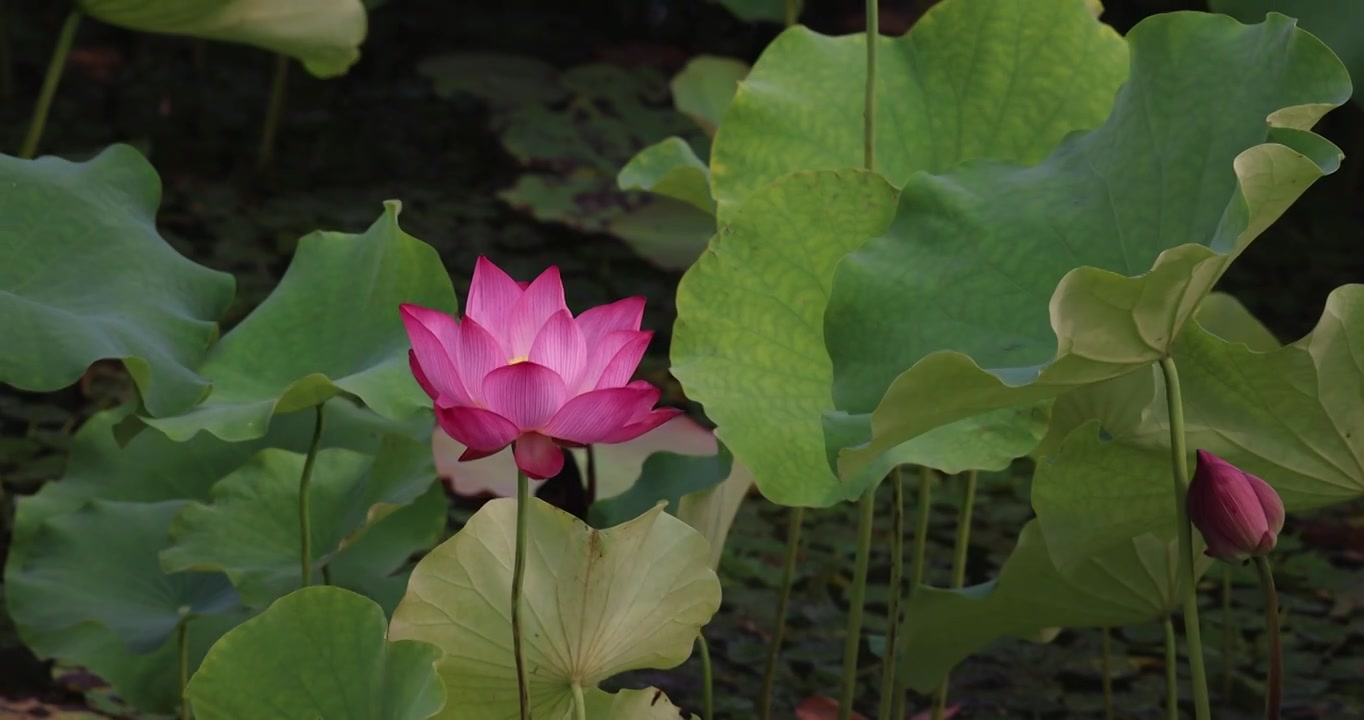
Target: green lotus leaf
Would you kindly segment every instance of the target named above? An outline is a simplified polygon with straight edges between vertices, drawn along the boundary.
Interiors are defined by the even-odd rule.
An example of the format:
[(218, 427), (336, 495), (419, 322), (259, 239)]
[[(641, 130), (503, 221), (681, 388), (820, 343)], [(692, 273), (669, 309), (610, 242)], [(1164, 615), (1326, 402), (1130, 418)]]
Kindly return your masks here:
[[(299, 481), (307, 456), (283, 450), (267, 448), (213, 486), (211, 503), (188, 503), (170, 529), (171, 544), (160, 554), (165, 572), (225, 572), (249, 604), (265, 604), (300, 587)], [(400, 436), (388, 436), (374, 456), (343, 449), (322, 450), (316, 456), (309, 488), (310, 545), (313, 574), (366, 538), (366, 531), (428, 490), (436, 477), (429, 446)], [(400, 548), (395, 565), (423, 546)], [(435, 532), (424, 539), (434, 544)], [(384, 575), (394, 567), (381, 568)]]
[[(1146, 367), (1167, 353), (1204, 296), (1240, 252), (1317, 178), (1338, 168), (1340, 150), (1307, 129), (1350, 95), (1348, 77), (1328, 48), (1280, 15), (1252, 27), (1212, 13), (1176, 13), (1148, 18), (1131, 31), (1132, 73), (1102, 128), (1071, 136), (1047, 160), (1032, 168), (992, 162), (965, 164), (941, 176), (917, 175), (906, 184), (892, 229), (850, 254), (839, 267), (826, 316), (826, 341), (834, 364), (836, 408), (853, 415), (871, 413), (872, 440), (863, 447), (842, 450), (838, 463), (843, 477), (856, 478), (890, 449), (938, 426), (999, 407), (1016, 406)], [(1201, 61), (1192, 67), (1184, 59), (1196, 51)]]
[[(1239, 342), (1224, 340), (1195, 323), (1185, 330), (1173, 352), (1180, 375), (1189, 450), (1206, 449), (1273, 484), (1290, 512), (1350, 501), (1364, 495), (1364, 473), (1357, 460), (1364, 451), (1356, 429), (1364, 422), (1364, 410), (1357, 401), (1364, 393), (1364, 346), (1357, 340), (1364, 331), (1364, 285), (1347, 285), (1332, 292), (1317, 328), (1305, 338), (1280, 349), (1258, 352)], [(1068, 409), (1048, 434), (1065, 438), (1046, 442), (1057, 450), (1039, 464), (1033, 487), (1033, 502), (1058, 566), (1063, 567), (1138, 532), (1173, 532), (1167, 411), (1163, 385), (1155, 373), (1136, 373), (1079, 390), (1056, 404)]]
[(183, 35), (214, 40), (248, 44), (290, 56), (302, 62), (309, 72), (318, 77), (330, 77), (344, 74), (359, 58), (359, 47), (367, 35), (366, 9), (360, 0), (181, 0), (171, 3), (136, 0), (79, 0), (79, 9), (99, 20), (137, 31)]
[(218, 333), (216, 322), (233, 299), (234, 278), (195, 264), (166, 244), (154, 227), (162, 186), (153, 168), (137, 150), (125, 145), (114, 145), (87, 162), (75, 163), (53, 157), (28, 161), (0, 155), (0, 182), (6, 189), (0, 200), (0, 215), (6, 218), (0, 237), (0, 319), (0, 383), (45, 393), (74, 384), (94, 361), (107, 358), (123, 361), (151, 414), (177, 413), (198, 402), (208, 390), (208, 382), (194, 371)]
[(1238, 300), (1234, 296), (1221, 292), (1213, 292), (1204, 298), (1195, 315), (1195, 319), (1202, 328), (1229, 342), (1246, 344), (1253, 351), (1266, 352), (1278, 349), (1283, 345), (1273, 333)]
[[(587, 710), (587, 717), (597, 720), (677, 720), (685, 715), (661, 690), (649, 688), (638, 690), (623, 690), (613, 694), (597, 690), (585, 696), (585, 703)], [(686, 716), (691, 720), (699, 720), (699, 716), (693, 715)]]
[[(70, 592), (61, 573), (73, 573), (71, 587), (83, 583), (89, 567), (128, 569), (125, 562), (138, 562), (136, 574), (118, 578), (145, 599), (143, 588), (192, 587), (225, 580), (222, 575), (165, 576), (156, 555), (169, 544), (168, 517), (159, 529), (143, 527), (128, 537), (124, 526), (79, 526), (92, 545), (66, 545), (67, 549), (89, 552), (79, 557), (52, 554), (49, 545), (50, 526), (65, 527), (90, 514), (93, 501), (108, 513), (153, 514), (188, 500), (207, 501), (214, 483), (267, 445), (302, 451), (308, 446), (313, 426), (311, 414), (288, 415), (272, 425), (269, 436), (245, 443), (228, 443), (206, 434), (180, 444), (156, 432), (141, 433), (121, 448), (115, 439), (115, 428), (130, 408), (96, 413), (73, 437), (67, 469), (60, 481), (45, 484), (38, 494), (19, 500), (14, 520), (12, 541), (6, 567), (6, 600), (21, 637), (39, 656), (86, 667), (108, 681), (125, 700), (146, 711), (173, 712), (179, 702), (177, 638), (171, 638), (151, 652), (135, 653), (104, 624), (73, 621), (71, 614), (44, 612), (45, 606), (63, 608), (83, 597)], [(384, 434), (409, 430), (342, 400), (325, 405), (327, 429), (321, 445), (373, 451)], [(190, 668), (194, 669), (213, 641), (250, 614), (231, 612), (188, 619)], [(108, 567), (106, 556), (111, 544), (130, 542), (157, 529), (156, 542)], [(360, 561), (389, 524), (401, 521), (406, 507), (375, 527), (345, 555)], [(355, 573), (339, 559), (333, 572), (337, 578), (374, 578), (373, 562)], [(396, 602), (387, 577), (365, 586), (367, 591)], [(57, 582), (25, 585), (21, 572)], [(103, 603), (110, 590), (101, 588), (84, 598)], [(99, 617), (84, 609), (74, 618)], [(389, 569), (401, 563), (400, 558), (385, 565)], [(410, 519), (414, 526), (432, 528)]]
[(725, 543), (738, 511), (754, 484), (752, 474), (736, 460), (731, 463), (729, 475), (719, 484), (703, 490), (692, 492), (682, 497), (678, 503), (675, 513), (677, 517), (695, 529), (706, 538), (710, 547), (710, 568), (718, 569)]
[[(910, 599), (907, 610), (908, 651), (900, 661), (911, 688), (926, 693), (939, 685), (951, 668), (974, 652), (999, 639), (1008, 637), (1035, 638), (1041, 630), (1054, 627), (1113, 627), (1155, 621), (1181, 605), (1183, 590), (1177, 579), (1178, 541), (1171, 535), (1142, 534), (1100, 553), (1094, 553), (1064, 573), (1056, 569), (1037, 519), (1024, 525), (1017, 545), (994, 581), (956, 591), (921, 586)], [(1211, 564), (1211, 559), (1199, 557), (1195, 569), (1200, 576)]]
[(1209, 0), (1209, 6), (1212, 11), (1229, 15), (1244, 23), (1256, 23), (1262, 21), (1269, 12), (1277, 12), (1297, 19), (1300, 26), (1320, 39), (1334, 51), (1348, 69), (1355, 86), (1364, 83), (1364, 42), (1356, 31), (1364, 22), (1364, 4), (1348, 2), (1323, 2), (1319, 0)]
[(638, 477), (628, 489), (621, 493), (594, 503), (590, 509), (588, 520), (595, 527), (608, 527), (618, 525), (639, 516), (661, 502), (675, 511), (682, 498), (690, 494), (702, 492), (719, 485), (731, 474), (733, 458), (726, 450), (707, 456), (693, 456), (669, 452), (657, 452), (647, 458)]
[(450, 506), (442, 484), (432, 482), (426, 491), (410, 503), (393, 510), (365, 529), (359, 537), (332, 557), (326, 566), (331, 585), (353, 590), (376, 601), (390, 616), (405, 592), (410, 571), (409, 563), (415, 554), (427, 551), (439, 541), (445, 531)]
[(666, 270), (683, 271), (692, 265), (705, 248), (715, 229), (714, 216), (698, 210), (688, 204), (665, 197), (652, 198), (646, 203), (615, 217), (607, 223), (605, 230), (623, 240), (640, 256), (654, 265)]
[[(1067, 133), (1101, 124), (1127, 71), (1127, 49), (1118, 33), (1098, 21), (1084, 0), (1032, 0), (1007, 4), (991, 0), (946, 0), (933, 6), (903, 38), (881, 38), (877, 84), (877, 170), (899, 188), (917, 171), (940, 172), (970, 159), (991, 158), (1031, 164), (1041, 160)], [(864, 87), (865, 35), (827, 37), (798, 26), (789, 28), (768, 46), (736, 94), (711, 153), (712, 186), (721, 222), (727, 222), (749, 196), (787, 172), (863, 166)]]
[(295, 591), (272, 604), (266, 611), (227, 633), (214, 645), (190, 681), (186, 691), (196, 718), (203, 720), (237, 720), (243, 718), (326, 718), (330, 720), (421, 720), (434, 716), (445, 704), (445, 693), (435, 669), (441, 651), (432, 645), (414, 640), (385, 641), (386, 619), (382, 609), (371, 600), (341, 588), (316, 586)]
[(685, 202), (713, 217), (716, 204), (709, 193), (710, 173), (705, 163), (697, 156), (688, 142), (680, 137), (670, 137), (646, 148), (632, 158), (621, 170), (617, 179), (619, 187), (624, 190), (644, 190)]
[(691, 59), (681, 72), (673, 78), (670, 84), (676, 109), (692, 118), (709, 135), (713, 137), (723, 115), (733, 99), (739, 82), (746, 76), (750, 68), (746, 63), (730, 58), (701, 55)]
[(398, 224), (399, 202), (389, 201), (382, 216), (362, 235), (319, 231), (301, 239), (294, 259), (276, 290), (214, 348), (198, 371), (215, 384), (204, 403), (178, 416), (143, 419), (175, 440), (187, 440), (202, 430), (228, 441), (250, 440), (266, 435), (273, 416), (310, 408), (338, 395), (354, 396), (385, 418), (404, 419), (423, 413), (431, 403), (412, 377), (406, 354), (410, 346), (397, 309), (401, 303), (412, 303), (452, 313), (457, 306), (450, 280), (435, 250), (401, 230)]
[[(785, 17), (786, 7), (790, 0), (711, 0), (723, 6), (738, 18), (747, 22), (781, 22)], [(803, 0), (796, 0), (797, 6), (797, 16), (800, 8), (804, 4)]]
[(515, 108), (525, 104), (558, 102), (566, 92), (559, 82), (559, 71), (551, 65), (540, 60), (520, 55), (492, 53), (460, 53), (433, 57), (419, 63), (417, 69), (419, 73), (432, 79), (436, 96), (447, 98), (463, 92), (485, 101), (500, 110)]
[[(674, 667), (687, 659), (699, 630), (720, 606), (720, 585), (709, 565), (705, 538), (658, 506), (630, 522), (605, 530), (595, 530), (548, 504), (532, 499), (528, 517), (523, 634), (533, 716), (547, 720), (572, 719), (574, 687), (600, 699), (599, 682), (630, 669)], [(389, 633), (391, 639), (422, 638), (446, 652), (438, 667), (450, 699), (440, 717), (503, 720), (519, 717), (509, 606), (515, 535), (516, 500), (498, 499), (485, 504), (461, 531), (423, 558), (412, 573), (407, 593), (394, 614)]]

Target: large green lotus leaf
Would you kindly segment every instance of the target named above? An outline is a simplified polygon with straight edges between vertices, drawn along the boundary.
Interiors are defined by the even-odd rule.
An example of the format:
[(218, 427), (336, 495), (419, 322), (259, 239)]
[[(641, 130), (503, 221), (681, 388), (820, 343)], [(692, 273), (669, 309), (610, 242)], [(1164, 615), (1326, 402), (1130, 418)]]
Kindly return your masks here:
[(675, 108), (692, 118), (709, 135), (713, 137), (724, 113), (732, 101), (738, 86), (750, 69), (746, 63), (729, 58), (701, 55), (692, 59), (670, 83)]
[[(1047, 627), (1113, 627), (1153, 621), (1166, 615), (1182, 603), (1182, 590), (1177, 578), (1177, 541), (1172, 537), (1145, 533), (1100, 553), (1094, 553), (1065, 573), (1057, 571), (1037, 520), (1025, 524), (1017, 545), (994, 581), (958, 590), (921, 587), (912, 595), (907, 612), (908, 653), (900, 661), (912, 688), (923, 693), (935, 688), (957, 663), (995, 640), (1007, 637), (1033, 637)], [(1203, 557), (1196, 566), (1201, 575), (1212, 562)]]
[(199, 401), (208, 390), (207, 381), (193, 371), (217, 336), (216, 322), (233, 299), (234, 278), (198, 265), (178, 254), (158, 234), (154, 223), (162, 186), (153, 168), (139, 152), (126, 145), (114, 145), (87, 162), (75, 163), (51, 156), (31, 161), (0, 155), (0, 218), (0, 256), (0, 338), (0, 383), (32, 391), (48, 392), (73, 384), (93, 361), (108, 358), (120, 359), (131, 374), (150, 413), (179, 412)]
[(359, 58), (359, 48), (367, 33), (367, 15), (361, 0), (179, 0), (175, 2), (149, 2), (145, 0), (79, 0), (79, 6), (86, 13), (102, 21), (139, 31), (183, 35), (252, 45), (293, 57), (303, 63), (309, 72), (318, 77), (330, 77), (344, 74)]
[[(916, 171), (940, 172), (970, 159), (991, 158), (1030, 164), (1041, 160), (1068, 132), (1099, 126), (1112, 104), (1115, 92), (1127, 76), (1127, 51), (1120, 35), (1098, 21), (1083, 0), (1030, 0), (1024, 3), (989, 0), (945, 0), (928, 11), (903, 38), (881, 38), (877, 84), (877, 170), (898, 188)], [(792, 171), (857, 167), (863, 165), (865, 35), (826, 37), (799, 26), (787, 30), (767, 47), (730, 105), (711, 154), (712, 186), (721, 222), (728, 221), (745, 199), (775, 179)]]
[(1071, 136), (1041, 165), (1024, 167), (988, 162), (963, 165), (941, 176), (917, 175), (906, 185), (892, 229), (849, 255), (838, 270), (825, 319), (838, 409), (853, 414), (872, 413), (873, 440), (864, 447), (844, 451), (838, 460), (844, 477), (855, 477), (889, 449), (939, 425), (989, 410), (1055, 396), (1068, 389), (1145, 367), (1166, 353), (1203, 297), (1237, 255), (1317, 178), (1339, 166), (1340, 150), (1306, 129), (1349, 96), (1348, 76), (1327, 47), (1277, 14), (1258, 26), (1242, 26), (1224, 15), (1176, 13), (1146, 19), (1129, 33), (1133, 70), (1103, 127)]
[[(1036, 407), (1012, 409), (968, 419), (889, 452), (855, 480), (841, 483), (829, 468), (821, 413), (832, 410), (832, 366), (824, 346), (822, 316), (836, 265), (845, 252), (884, 230), (895, 205), (896, 191), (877, 175), (852, 170), (794, 173), (757, 192), (721, 230), (697, 264), (684, 276), (677, 294), (678, 315), (672, 345), (672, 371), (692, 399), (702, 403), (717, 426), (716, 434), (752, 473), (759, 488), (768, 499), (785, 505), (826, 506), (857, 496), (898, 463), (919, 463), (954, 472), (964, 468), (999, 467), (1032, 449), (1045, 427), (1045, 413)], [(869, 434), (865, 422), (850, 418), (840, 438), (854, 438)]]
[(710, 194), (710, 171), (706, 164), (697, 156), (689, 143), (680, 137), (670, 137), (646, 148), (632, 158), (621, 170), (616, 179), (621, 190), (644, 190), (685, 202), (713, 217), (715, 211), (715, 203)]
[[(165, 572), (225, 572), (249, 604), (265, 604), (300, 587), (299, 481), (307, 456), (279, 449), (266, 449), (213, 486), (211, 503), (188, 503), (170, 529), (171, 545), (160, 554)], [(308, 494), (313, 575), (362, 537), (369, 528), (429, 489), (435, 477), (430, 449), (426, 444), (391, 435), (374, 456), (342, 449), (321, 450), (316, 457)]]
[[(40, 574), (61, 571), (44, 567), (49, 561), (30, 562), (30, 552), (37, 550), (44, 559), (49, 522), (68, 523), (92, 500), (103, 500), (116, 507), (134, 504), (154, 508), (169, 501), (208, 500), (212, 485), (265, 446), (276, 446), (301, 451), (307, 447), (312, 431), (312, 414), (288, 415), (272, 425), (269, 436), (247, 443), (228, 443), (206, 434), (178, 444), (157, 432), (140, 433), (124, 448), (115, 441), (115, 427), (128, 412), (128, 408), (95, 414), (74, 436), (66, 472), (59, 482), (47, 483), (39, 493), (18, 502), (5, 578), (9, 588), (21, 587), (20, 568), (33, 567)], [(97, 623), (72, 623), (71, 617), (54, 614), (26, 616), (18, 626), (21, 636), (40, 655), (87, 667), (111, 683), (125, 699), (142, 709), (172, 711), (179, 702), (177, 642), (173, 637), (152, 653), (134, 654), (108, 629)], [(327, 428), (322, 440), (323, 447), (338, 446), (367, 451), (375, 449), (386, 432), (426, 434), (430, 431), (405, 428), (345, 401), (333, 401), (325, 405)], [(191, 667), (196, 665), (213, 641), (244, 618), (240, 612), (193, 618), (190, 622)], [(185, 582), (187, 577), (166, 578), (157, 561), (145, 565), (146, 574), (136, 581), (150, 588)], [(106, 540), (95, 528), (81, 528), (99, 543), (96, 554), (82, 563), (104, 563)], [(164, 525), (157, 546), (148, 550), (153, 557), (170, 542)], [(374, 535), (405, 512), (406, 508), (373, 528)], [(123, 535), (123, 526), (107, 529), (114, 543)], [(61, 603), (71, 600), (64, 586), (58, 589)], [(371, 540), (367, 537), (351, 549), (356, 553)], [(11, 591), (6, 600), (12, 605), (16, 598)], [(57, 567), (63, 558), (52, 558)], [(93, 597), (103, 598), (103, 589)]]
[(676, 516), (694, 528), (706, 538), (710, 547), (710, 567), (717, 569), (721, 560), (726, 539), (740, 507), (754, 485), (752, 474), (735, 459), (731, 464), (729, 474), (721, 483), (712, 487), (687, 494), (680, 499), (675, 511)]
[(792, 173), (758, 192), (720, 230), (698, 262), (683, 276), (676, 297), (678, 313), (671, 348), (672, 372), (683, 385), (689, 398), (704, 404), (708, 417), (717, 424), (716, 436), (751, 470), (762, 494), (781, 504), (825, 506), (856, 495), (828, 470), (820, 413), (832, 409), (832, 369), (823, 341), (822, 316), (836, 264), (843, 254), (886, 229), (895, 207), (896, 191), (879, 176), (861, 171)]
[(660, 197), (615, 217), (607, 223), (605, 230), (620, 238), (645, 260), (665, 270), (682, 271), (691, 266), (702, 252), (715, 231), (715, 221), (713, 215), (700, 211), (689, 204), (666, 197)]
[[(698, 631), (720, 606), (720, 585), (709, 565), (707, 541), (685, 523), (663, 512), (662, 504), (630, 522), (605, 530), (595, 530), (544, 502), (532, 498), (528, 521), (523, 622), (523, 635), (533, 715), (546, 720), (571, 719), (574, 683), (589, 693), (610, 676), (633, 669), (675, 667), (689, 655)], [(436, 645), (446, 652), (438, 667), (450, 698), (440, 718), (490, 720), (507, 720), (518, 716), (509, 604), (515, 537), (516, 500), (498, 499), (485, 504), (456, 535), (419, 561), (389, 629), (391, 639), (420, 638)]]
[(585, 695), (585, 704), (587, 711), (587, 717), (593, 720), (677, 720), (683, 716), (693, 720), (700, 720), (695, 714), (684, 716), (682, 711), (660, 690), (652, 688), (636, 690), (623, 690), (614, 694), (596, 690)]
[(266, 611), (226, 634), (214, 645), (186, 689), (195, 717), (205, 720), (238, 720), (244, 718), (326, 718), (330, 720), (421, 720), (434, 716), (445, 703), (445, 693), (435, 669), (441, 653), (435, 646), (414, 640), (386, 641), (386, 615), (372, 600), (340, 588), (316, 586), (298, 590), (276, 601)]
[(705, 491), (718, 485), (730, 475), (733, 463), (732, 455), (727, 450), (708, 456), (693, 456), (668, 452), (657, 452), (648, 457), (637, 480), (624, 492), (592, 504), (587, 519), (593, 527), (608, 527), (617, 525), (639, 516), (661, 502), (675, 511), (682, 498), (688, 495)]
[(327, 565), (330, 584), (356, 591), (376, 601), (390, 615), (405, 592), (410, 571), (408, 564), (414, 554), (427, 551), (440, 540), (445, 530), (449, 505), (443, 486), (439, 483), (431, 483), (427, 491), (412, 502), (389, 513), (367, 528), (359, 538), (333, 557)]
[(157, 553), (164, 545), (168, 527), (185, 502), (174, 500), (158, 503), (135, 503), (92, 500), (81, 509), (48, 519), (34, 534), (19, 566), (6, 572), (7, 600), (11, 614), (28, 644), (43, 655), (54, 655), (46, 630), (55, 630), (59, 636), (73, 626), (91, 622), (107, 628), (133, 653), (146, 653), (162, 645), (186, 616), (224, 613), (240, 605), (240, 598), (223, 574), (165, 576), (156, 564)]
[(1261, 22), (1269, 12), (1277, 12), (1297, 19), (1301, 27), (1319, 38), (1329, 46), (1347, 67), (1355, 85), (1364, 84), (1364, 41), (1356, 30), (1364, 25), (1364, 4), (1353, 2), (1331, 2), (1327, 0), (1208, 0), (1211, 10), (1229, 15), (1245, 23)]
[[(740, 19), (749, 22), (779, 22), (785, 19), (787, 8), (790, 0), (711, 0), (723, 6)], [(805, 0), (797, 0), (797, 17)]]
[(453, 313), (457, 306), (452, 286), (435, 249), (403, 232), (398, 224), (399, 202), (389, 201), (382, 216), (362, 235), (319, 231), (301, 239), (292, 263), (275, 291), (215, 347), (199, 371), (215, 383), (205, 402), (182, 415), (144, 420), (175, 440), (186, 440), (203, 430), (229, 441), (249, 440), (266, 435), (273, 416), (313, 407), (337, 395), (355, 396), (382, 416), (401, 419), (419, 414), (431, 404), (411, 375), (407, 355), (410, 345), (398, 311), (400, 303), (412, 303)]
[[(1224, 340), (1194, 323), (1187, 329), (1174, 348), (1184, 402), (1188, 448), (1208, 450), (1273, 484), (1290, 512), (1349, 501), (1364, 495), (1364, 473), (1357, 459), (1364, 455), (1358, 429), (1364, 425), (1364, 370), (1364, 285), (1349, 285), (1333, 291), (1315, 331), (1292, 346), (1256, 353), (1243, 343)], [(1167, 414), (1162, 383), (1153, 373), (1136, 373), (1079, 391), (1056, 404), (1070, 408), (1050, 434), (1066, 436), (1052, 457), (1039, 462), (1033, 488), (1034, 504), (1058, 565), (1064, 567), (1089, 552), (1141, 531), (1173, 531)]]

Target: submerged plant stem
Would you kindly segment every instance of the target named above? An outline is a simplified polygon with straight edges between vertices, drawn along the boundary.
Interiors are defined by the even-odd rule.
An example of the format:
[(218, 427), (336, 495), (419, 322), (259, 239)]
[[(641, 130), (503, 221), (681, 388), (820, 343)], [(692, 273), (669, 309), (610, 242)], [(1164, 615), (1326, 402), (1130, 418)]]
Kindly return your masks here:
[(891, 552), (891, 572), (888, 589), (887, 630), (881, 685), (878, 720), (891, 720), (892, 698), (897, 668), (898, 653), (894, 650), (898, 647), (897, 639), (903, 587), (904, 537), (904, 487), (902, 468), (896, 467), (892, 474), (893, 503), (892, 507)]
[(1282, 656), (1279, 607), (1276, 588), (1268, 558), (1258, 555), (1253, 561), (1256, 568), (1264, 595), (1264, 608), (1269, 639), (1269, 665), (1266, 681), (1266, 705), (1265, 716), (1266, 720), (1276, 720), (1280, 718), (1282, 699)]
[(1101, 631), (1102, 690), (1104, 701), (1104, 714), (1105, 720), (1114, 720), (1115, 714), (1113, 699), (1111, 653), (1111, 629), (1104, 626)]
[(319, 404), (315, 408), (315, 426), (300, 478), (298, 508), (300, 532), (300, 565), (301, 587), (309, 587), (312, 583), (311, 531), (310, 524), (309, 492), (312, 473), (324, 429), (323, 405)]
[(183, 617), (180, 622), (177, 631), (180, 701), (180, 720), (191, 720), (192, 712), (189, 701), (185, 693), (189, 680), (189, 633), (188, 629), (189, 617)]
[(802, 507), (793, 507), (788, 510), (788, 522), (787, 539), (783, 571), (776, 615), (776, 622), (769, 647), (759, 700), (760, 720), (772, 720), (772, 701), (779, 658), (786, 628), (786, 620), (799, 550), (804, 511)]
[[(925, 572), (927, 538), (929, 522), (931, 515), (933, 470), (926, 466), (921, 469), (922, 474), (919, 488), (917, 524), (915, 530), (914, 555), (909, 589), (906, 604), (908, 606), (922, 584)], [(891, 717), (897, 719), (905, 717), (906, 711), (907, 678), (903, 672), (897, 672), (892, 697), (892, 706)], [(909, 614), (907, 610), (903, 615), (901, 626), (897, 632), (897, 641), (900, 647), (894, 651), (903, 656), (907, 653)]]
[(1166, 702), (1167, 720), (1179, 720), (1178, 694), (1178, 669), (1177, 644), (1172, 615), (1166, 615), (1163, 621), (1167, 693)]
[(842, 666), (842, 679), (840, 688), (838, 720), (850, 720), (856, 693), (857, 670), (861, 636), (863, 610), (868, 572), (875, 511), (875, 485), (864, 493), (859, 501), (859, 515), (857, 545), (847, 624)]
[(290, 59), (285, 54), (277, 54), (270, 95), (257, 157), (257, 170), (266, 169), (273, 161), (276, 138), (285, 102)]
[(50, 108), (61, 79), (67, 59), (82, 17), (80, 10), (72, 9), (68, 15), (60, 31), (57, 42), (51, 55), (38, 98), (32, 113), (29, 127), (17, 157), (29, 160), (35, 156), (42, 137)]
[(1185, 436), (1185, 427), (1179, 378), (1173, 358), (1166, 355), (1160, 362), (1165, 386), (1170, 432), (1176, 522), (1178, 531), (1179, 577), (1184, 586), (1183, 615), (1193, 690), (1196, 720), (1210, 720), (1211, 714), (1206, 672), (1203, 658), (1198, 610), (1197, 583), (1194, 570), (1192, 531), (1187, 504), (1187, 494), (1190, 481)]
[(696, 640), (699, 651), (702, 669), (703, 683), (703, 720), (713, 720), (714, 716), (713, 685), (713, 672), (708, 643), (703, 632), (699, 632)]
[[(952, 588), (958, 589), (964, 586), (966, 566), (969, 548), (974, 503), (978, 481), (978, 470), (972, 469), (967, 473), (963, 490), (963, 495), (954, 544), (954, 554), (952, 570)], [(933, 714), (933, 718), (941, 718), (944, 714), (948, 698), (950, 675), (948, 674), (938, 688)]]
[[(525, 559), (530, 500), (528, 475), (518, 469), (516, 533), (511, 601), (511, 620), (520, 712), (520, 720), (530, 720), (530, 706), (527, 677), (524, 658), (521, 621), (522, 597), (525, 569)], [(585, 714), (581, 688), (575, 684), (575, 701), (579, 708), (579, 720), (584, 720)]]

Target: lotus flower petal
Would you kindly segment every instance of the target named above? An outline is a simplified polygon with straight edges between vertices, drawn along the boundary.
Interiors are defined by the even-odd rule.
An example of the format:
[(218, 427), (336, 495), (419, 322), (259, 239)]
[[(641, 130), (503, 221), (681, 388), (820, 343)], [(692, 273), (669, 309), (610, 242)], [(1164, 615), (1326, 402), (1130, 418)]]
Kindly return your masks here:
[(534, 341), (540, 330), (554, 313), (567, 310), (563, 288), (558, 268), (552, 266), (535, 279), (522, 293), (513, 308), (507, 324), (500, 333), (505, 339), (502, 344), (516, 359), (528, 358)]
[(453, 362), (471, 400), (463, 404), (486, 405), (483, 384), (487, 375), (495, 369), (506, 366), (510, 358), (507, 353), (490, 333), (472, 318), (466, 317), (459, 326), (456, 345), (453, 349)]
[(509, 276), (485, 257), (480, 257), (476, 264), (466, 306), (466, 319), (471, 318), (487, 328), (507, 328), (512, 310), (522, 293), (522, 288)]
[(605, 367), (594, 385), (594, 389), (599, 389), (625, 386), (633, 375), (643, 357), (649, 343), (652, 338), (652, 331), (640, 331), (627, 341), (624, 345), (612, 358)]
[(645, 305), (645, 297), (633, 296), (605, 305), (595, 307), (583, 312), (577, 319), (588, 346), (593, 347), (608, 335), (616, 331), (627, 330), (636, 331), (640, 329)]
[(483, 389), (487, 404), (490, 409), (515, 424), (523, 431), (537, 430), (546, 424), (564, 404), (568, 391), (563, 382), (553, 370), (533, 362), (522, 362), (495, 369), (485, 377)]
[(518, 436), (522, 432), (514, 423), (490, 410), (473, 407), (460, 406), (447, 408), (436, 407), (436, 414), (440, 427), (471, 450), (486, 456), (503, 448)]
[(1207, 543), (1206, 555), (1225, 560), (1237, 560), (1268, 554), (1274, 547), (1285, 518), (1282, 500), (1269, 484), (1204, 450), (1197, 451), (1197, 467), (1187, 493), (1189, 518)]
[(597, 443), (614, 430), (631, 422), (640, 415), (642, 409), (646, 413), (659, 398), (660, 392), (654, 387), (640, 388), (617, 387), (588, 392), (569, 400), (545, 426), (543, 431), (555, 438), (583, 444)]
[(443, 395), (452, 398), (459, 404), (472, 404), (467, 391), (457, 371), (450, 352), (455, 345), (460, 329), (454, 318), (441, 312), (404, 303), (400, 308), (402, 318), (412, 344), (410, 363), (422, 370), (418, 380), (428, 394), (436, 401)]
[(562, 469), (564, 463), (563, 450), (557, 446), (551, 438), (539, 433), (531, 432), (522, 436), (513, 444), (515, 461), (519, 469), (530, 478), (541, 480), (556, 476)]
[(572, 316), (567, 310), (558, 311), (544, 324), (536, 338), (529, 354), (529, 361), (545, 366), (557, 373), (567, 388), (577, 388), (587, 363), (587, 347), (582, 333)]

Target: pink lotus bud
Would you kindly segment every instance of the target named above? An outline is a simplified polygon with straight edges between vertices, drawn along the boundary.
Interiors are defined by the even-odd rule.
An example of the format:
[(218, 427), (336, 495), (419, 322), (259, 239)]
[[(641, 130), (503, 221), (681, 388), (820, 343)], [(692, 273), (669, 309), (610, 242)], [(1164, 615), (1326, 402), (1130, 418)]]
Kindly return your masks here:
[(1207, 556), (1225, 560), (1243, 560), (1249, 557), (1266, 555), (1275, 547), (1278, 534), (1283, 527), (1285, 512), (1281, 499), (1269, 484), (1204, 450), (1198, 450), (1197, 466), (1187, 494), (1189, 518), (1207, 543)]
[(516, 465), (531, 478), (544, 479), (559, 474), (564, 460), (558, 445), (614, 444), (634, 439), (681, 413), (671, 408), (653, 409), (661, 392), (646, 381), (630, 381), (653, 334), (640, 329), (645, 299), (634, 297), (587, 310), (575, 318), (567, 308), (558, 267), (550, 267), (531, 283), (518, 283), (485, 258), (478, 259), (462, 319), (410, 304), (400, 308), (412, 345), (410, 364), (416, 380), (432, 399), (440, 428), (468, 448), (460, 459), (466, 461), (489, 456), (512, 444)]

